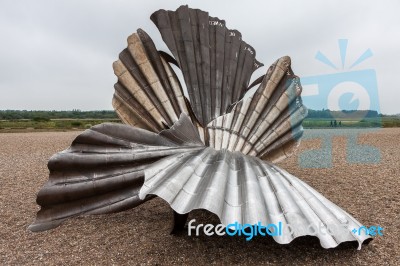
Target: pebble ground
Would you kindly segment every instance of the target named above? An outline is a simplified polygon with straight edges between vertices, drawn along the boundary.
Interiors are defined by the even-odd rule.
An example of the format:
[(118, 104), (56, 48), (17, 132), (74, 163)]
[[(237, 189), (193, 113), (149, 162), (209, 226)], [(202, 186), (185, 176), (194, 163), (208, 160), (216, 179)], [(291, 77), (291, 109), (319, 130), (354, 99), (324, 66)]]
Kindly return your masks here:
[[(71, 219), (56, 229), (40, 233), (32, 233), (27, 230), (28, 225), (33, 221), (39, 208), (35, 202), (37, 192), (48, 178), (47, 161), (51, 155), (68, 147), (78, 132), (1, 133), (0, 139), (0, 264), (72, 265), (83, 264), (97, 265), (130, 264), (172, 265), (177, 264), (202, 265), (208, 264), (291, 265), (400, 265), (400, 259), (400, 178), (400, 128), (363, 132), (351, 141), (348, 131), (339, 129), (321, 130), (307, 130), (304, 138), (296, 154), (279, 165), (301, 179), (348, 212), (365, 225), (381, 225), (384, 229), (384, 236), (377, 237), (359, 251), (352, 245), (342, 245), (335, 249), (326, 250), (321, 248), (317, 239), (310, 237), (299, 238), (287, 245), (279, 245), (270, 237), (257, 237), (246, 243), (245, 238), (211, 236), (189, 237), (186, 232), (177, 236), (169, 235), (172, 213), (165, 202), (157, 198), (134, 209), (117, 214), (82, 217)], [(217, 217), (205, 211), (198, 210), (190, 214), (189, 219), (195, 218), (198, 223), (218, 223)], [(375, 147), (379, 150), (380, 160), (376, 159)], [(365, 148), (359, 145), (369, 145), (372, 149)], [(361, 158), (365, 159), (362, 163), (358, 162)], [(330, 144), (332, 153), (328, 150)]]

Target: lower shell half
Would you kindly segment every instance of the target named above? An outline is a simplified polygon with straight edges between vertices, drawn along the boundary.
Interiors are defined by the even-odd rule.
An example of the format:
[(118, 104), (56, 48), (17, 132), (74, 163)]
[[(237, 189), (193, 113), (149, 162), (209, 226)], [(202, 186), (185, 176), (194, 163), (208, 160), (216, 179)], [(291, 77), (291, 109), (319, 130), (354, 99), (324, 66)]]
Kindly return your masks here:
[(318, 237), (323, 248), (333, 248), (344, 242), (357, 241), (360, 249), (363, 242), (371, 237), (364, 233), (353, 233), (351, 230), (361, 228), (361, 224), (349, 214), (327, 199), (304, 182), (280, 168), (257, 158), (225, 150), (215, 150), (211, 148), (206, 148), (194, 152), (169, 156), (153, 164), (145, 170), (145, 181), (140, 191), (139, 197), (144, 198), (150, 194), (156, 195), (168, 202), (177, 213), (184, 214), (196, 209), (205, 209), (217, 215), (224, 226), (232, 224), (260, 224), (264, 225), (273, 224), (281, 224), (283, 229), (282, 233), (273, 237), (275, 241), (281, 244), (287, 244), (297, 237), (311, 235)]

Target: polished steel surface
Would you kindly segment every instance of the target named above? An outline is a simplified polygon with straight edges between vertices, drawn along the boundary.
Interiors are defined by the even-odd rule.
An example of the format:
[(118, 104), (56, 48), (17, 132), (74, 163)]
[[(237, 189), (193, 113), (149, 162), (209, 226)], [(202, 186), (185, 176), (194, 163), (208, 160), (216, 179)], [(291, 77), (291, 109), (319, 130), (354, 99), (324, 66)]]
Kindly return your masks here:
[[(358, 228), (362, 225), (351, 216), (321, 195), (305, 183), (287, 172), (274, 165), (251, 156), (247, 156), (239, 152), (232, 152), (225, 150), (216, 150), (208, 147), (194, 153), (187, 153), (174, 155), (161, 159), (145, 169), (145, 181), (139, 195), (142, 200), (150, 195), (156, 195), (167, 201), (175, 211), (182, 214), (187, 213), (195, 209), (205, 209), (217, 215), (225, 226), (236, 223), (253, 225), (260, 223), (264, 225), (282, 223), (282, 227), (286, 229), (288, 224), (294, 229), (292, 233), (286, 231), (280, 236), (273, 236), (279, 244), (287, 244), (297, 237), (307, 234), (308, 227), (322, 228), (317, 236), (323, 248), (332, 248), (346, 241), (357, 241), (360, 248), (363, 241), (370, 237), (364, 233), (359, 235), (350, 232), (354, 228)], [(322, 234), (329, 229), (335, 228), (332, 234)]]

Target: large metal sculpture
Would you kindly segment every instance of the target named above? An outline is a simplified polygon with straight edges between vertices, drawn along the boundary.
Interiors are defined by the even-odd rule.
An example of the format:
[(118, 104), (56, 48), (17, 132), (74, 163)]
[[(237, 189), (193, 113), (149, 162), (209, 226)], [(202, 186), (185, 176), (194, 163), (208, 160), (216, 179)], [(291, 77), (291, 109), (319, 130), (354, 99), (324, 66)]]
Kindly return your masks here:
[[(339, 227), (345, 230), (328, 234), (317, 234), (323, 248), (332, 248), (345, 241), (357, 241), (360, 246), (369, 236), (364, 233), (356, 234), (350, 230), (362, 226), (354, 218), (297, 178), (273, 164), (290, 156), (298, 145), (303, 131), (301, 124), (307, 113), (300, 98), (301, 90), (299, 78), (292, 73), (290, 57), (279, 58), (266, 73), (249, 86), (250, 76), (262, 64), (255, 59), (255, 50), (242, 39), (240, 32), (228, 29), (223, 20), (211, 17), (203, 11), (182, 6), (175, 11), (159, 10), (151, 16), (173, 56), (157, 50), (151, 38), (141, 29), (128, 37), (128, 47), (122, 51), (113, 66), (117, 81), (112, 105), (125, 125), (108, 123), (95, 126), (79, 135), (68, 149), (53, 156), (49, 162), (50, 178), (37, 195), (37, 202), (41, 207), (36, 220), (29, 228), (33, 231), (42, 231), (56, 227), (69, 218), (84, 214), (101, 214), (122, 211), (135, 207), (157, 196), (167, 201), (175, 212), (175, 230), (182, 228), (189, 212), (195, 209), (206, 209), (216, 214), (225, 226), (231, 223), (254, 224), (282, 223), (291, 226), (294, 232), (273, 237), (279, 243), (289, 243), (296, 237), (307, 234), (305, 229), (312, 225), (326, 229)], [(176, 64), (182, 71), (189, 99), (185, 95), (178, 79), (170, 65)], [(242, 98), (249, 88), (259, 85), (251, 97)]]

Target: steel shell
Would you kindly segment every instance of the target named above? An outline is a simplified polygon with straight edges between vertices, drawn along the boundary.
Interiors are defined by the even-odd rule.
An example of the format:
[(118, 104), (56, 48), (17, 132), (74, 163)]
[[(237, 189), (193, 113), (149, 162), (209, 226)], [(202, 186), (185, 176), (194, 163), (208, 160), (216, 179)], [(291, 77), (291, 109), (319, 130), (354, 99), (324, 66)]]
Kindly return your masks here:
[[(87, 130), (76, 138), (70, 148), (53, 156), (48, 165), (50, 173), (49, 180), (39, 192), (37, 202), (41, 207), (36, 220), (29, 228), (33, 231), (42, 231), (56, 227), (69, 218), (85, 214), (96, 214), (116, 212), (135, 207), (156, 196), (163, 197), (178, 214), (185, 214), (195, 209), (206, 209), (216, 214), (225, 225), (236, 222), (244, 224), (271, 223), (281, 222), (292, 226), (295, 232), (273, 237), (279, 243), (289, 243), (295, 238), (307, 234), (304, 229), (311, 225), (325, 228), (339, 226), (344, 230), (332, 235), (317, 234), (323, 248), (330, 248), (347, 241), (357, 241), (360, 245), (369, 238), (366, 234), (356, 235), (350, 230), (362, 226), (358, 221), (302, 181), (273, 164), (290, 156), (297, 147), (303, 133), (302, 122), (307, 115), (307, 109), (302, 105), (301, 94), (302, 88), (298, 77), (292, 71), (290, 58), (285, 56), (277, 60), (266, 73), (249, 86), (251, 75), (262, 64), (255, 59), (255, 50), (243, 40), (239, 31), (228, 29), (224, 20), (209, 16), (207, 12), (182, 6), (175, 11), (159, 10), (151, 16), (173, 56), (158, 50), (150, 37), (141, 29), (128, 37), (128, 46), (120, 53), (119, 59), (112, 65), (118, 80), (114, 87), (113, 108), (126, 125), (114, 124), (102, 124)], [(185, 97), (184, 90), (170, 64), (176, 64), (182, 71), (189, 99)], [(244, 93), (257, 84), (257, 89), (250, 97), (243, 99)]]
[(241, 32), (234, 30), (229, 30), (226, 26), (225, 21), (209, 16), (207, 12), (182, 6), (175, 11), (160, 10), (152, 14), (151, 18), (159, 30), (163, 39), (177, 61), (183, 73), (193, 111), (200, 124), (204, 127), (212, 120), (226, 113), (229, 106), (241, 99), (249, 84), (252, 72), (263, 65), (255, 59), (256, 53), (252, 47), (242, 40)]
[[(145, 169), (145, 181), (139, 195), (143, 199), (150, 195), (156, 195), (168, 202), (175, 211), (182, 214), (187, 213), (195, 209), (205, 209), (217, 215), (225, 226), (236, 223), (253, 225), (260, 223), (264, 225), (282, 223), (286, 229), (281, 236), (274, 236), (275, 241), (281, 244), (287, 244), (297, 237), (310, 234), (309, 227), (321, 228), (317, 235), (323, 248), (333, 248), (345, 241), (357, 241), (360, 249), (362, 242), (371, 237), (365, 233), (358, 236), (350, 230), (363, 226), (350, 215), (325, 198), (305, 183), (297, 178), (276, 166), (251, 156), (246, 156), (239, 152), (232, 152), (225, 150), (217, 151), (211, 148), (205, 148), (196, 152), (170, 156), (160, 160)], [(328, 228), (334, 234), (322, 233), (328, 232)], [(289, 233), (288, 224), (293, 230)]]
[(169, 127), (178, 120), (180, 113), (189, 114), (188, 107), (183, 95), (183, 91), (177, 78), (171, 67), (159, 53), (150, 37), (140, 28), (137, 32), (128, 37), (128, 47), (121, 52), (119, 56), (119, 60), (113, 63), (114, 74), (118, 77), (118, 81), (115, 85), (115, 92), (113, 100), (113, 105), (117, 113), (126, 124), (150, 130), (154, 132), (158, 132)]
[(135, 207), (152, 198), (139, 199), (138, 194), (144, 181), (144, 170), (147, 166), (161, 158), (174, 154), (179, 154), (199, 149), (203, 146), (196, 130), (186, 115), (182, 114), (180, 118), (171, 129), (162, 131), (158, 134), (141, 129), (119, 124), (102, 124), (87, 130), (76, 138), (70, 148), (53, 156), (48, 163), (50, 173), (49, 180), (39, 192), (37, 202), (41, 207), (36, 220), (28, 229), (35, 231), (43, 231), (59, 226), (62, 222), (69, 218), (84, 214), (101, 214), (121, 211)]
[(245, 154), (256, 156), (269, 161), (276, 162), (284, 159), (291, 155), (303, 133), (302, 122), (307, 115), (307, 110), (302, 104), (300, 96), (302, 89), (300, 83), (299, 78), (293, 74), (290, 66), (291, 62), (288, 56), (279, 59), (269, 68), (260, 85), (252, 97), (242, 100), (236, 104), (230, 112), (213, 120), (207, 127), (209, 139), (209, 145), (217, 150), (224, 149), (232, 151), (239, 151)]

